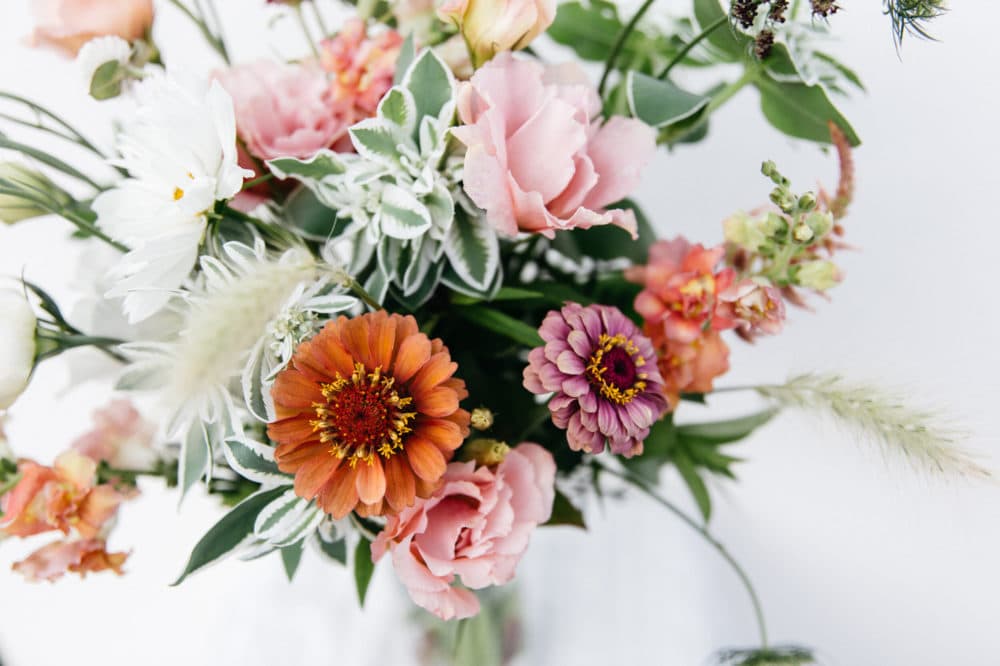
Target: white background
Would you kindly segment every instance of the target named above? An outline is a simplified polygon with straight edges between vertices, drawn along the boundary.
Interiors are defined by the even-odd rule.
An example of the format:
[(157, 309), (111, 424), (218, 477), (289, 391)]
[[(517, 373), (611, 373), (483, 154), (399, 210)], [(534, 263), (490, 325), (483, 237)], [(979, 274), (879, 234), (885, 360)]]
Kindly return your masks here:
[[(832, 50), (861, 72), (870, 92), (841, 104), (866, 144), (856, 152), (859, 192), (846, 228), (857, 252), (840, 256), (848, 278), (814, 314), (794, 310), (785, 334), (750, 348), (734, 341), (733, 369), (721, 385), (779, 381), (795, 370), (835, 370), (904, 387), (909, 394), (959, 417), (973, 432), (969, 445), (990, 460), (1000, 432), (995, 265), (1000, 241), (997, 216), (1000, 99), (996, 69), (1000, 4), (986, 0), (965, 0), (932, 27), (941, 44), (908, 40), (898, 58), (878, 1), (845, 0), (833, 24), (841, 40)], [(760, 589), (774, 640), (816, 646), (828, 664), (847, 666), (991, 666), (1000, 659), (1000, 490), (920, 476), (809, 417), (787, 414), (738, 447), (740, 483), (715, 483), (713, 530), (743, 562)], [(277, 561), (227, 562), (177, 588), (168, 588), (192, 545), (220, 511), (205, 497), (192, 496), (177, 514), (176, 498), (153, 483), (140, 500), (125, 506), (112, 546), (133, 551), (127, 575), (32, 586), (11, 573), (0, 574), (0, 654), (8, 666), (60, 664), (411, 664), (416, 654), (410, 607), (388, 565), (378, 568), (365, 612), (357, 611), (350, 575), (308, 553), (294, 585), (286, 584)], [(638, 495), (588, 509), (589, 533), (562, 528), (539, 531), (519, 570), (527, 646), (521, 664), (703, 664), (716, 647), (752, 644), (755, 634), (750, 608), (735, 577), (693, 533)], [(761, 159), (774, 158), (798, 188), (835, 182), (835, 160), (812, 146), (784, 139), (761, 120), (755, 93), (747, 90), (714, 116), (709, 140), (658, 157), (639, 194), (661, 233), (715, 243), (727, 213), (763, 202), (769, 185), (757, 172)], [(83, 97), (72, 63), (22, 45), (30, 27), (26, 0), (6, 0), (0, 31), (0, 87), (46, 102), (105, 140), (114, 109)], [(106, 383), (69, 384), (66, 363), (45, 365), (10, 416), (11, 443), (20, 453), (48, 460), (88, 426), (88, 412), (108, 399)], [(0, 229), (0, 273), (28, 275), (68, 301), (82, 245), (65, 242), (67, 224), (53, 220)], [(243, 61), (266, 55), (275, 43), (286, 56), (300, 53), (289, 24), (267, 34), (263, 0), (221, 0), (234, 52)], [(209, 56), (173, 10), (163, 6), (156, 32), (169, 62), (197, 64)], [(677, 477), (664, 476), (665, 493), (693, 509)], [(3, 543), (1, 567), (25, 553), (23, 543)], [(753, 405), (719, 401), (712, 413), (738, 412)], [(706, 416), (697, 408), (686, 408), (688, 420)]]

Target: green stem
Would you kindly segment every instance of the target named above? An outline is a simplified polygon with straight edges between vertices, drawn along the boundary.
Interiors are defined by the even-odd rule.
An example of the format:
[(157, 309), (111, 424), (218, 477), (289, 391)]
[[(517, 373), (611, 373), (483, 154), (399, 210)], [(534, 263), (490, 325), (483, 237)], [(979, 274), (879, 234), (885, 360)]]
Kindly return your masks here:
[(320, 54), (307, 25), (304, 14), (299, 3), (294, 6), (294, 13), (307, 42), (314, 57), (318, 60), (320, 59)]
[(323, 18), (322, 14), (316, 2), (311, 2), (310, 5), (312, 8), (316, 23), (320, 30), (322, 39), (330, 36), (330, 33)]
[(634, 30), (640, 20), (651, 7), (655, 0), (646, 0), (632, 18), (619, 34), (613, 45), (606, 62), (605, 67), (598, 88), (598, 94), (602, 97), (610, 74), (629, 36)]
[(263, 175), (258, 177), (251, 180), (245, 181), (242, 187), (242, 191), (248, 190), (254, 187), (259, 184), (272, 180), (274, 177), (274, 175), (270, 173), (266, 173)]
[(680, 52), (676, 54), (660, 73), (657, 78), (661, 80), (666, 79), (672, 69), (698, 44), (706, 38), (715, 30), (729, 22), (729, 14), (724, 14), (708, 26), (699, 34), (692, 39)]
[(39, 331), (37, 338), (55, 343), (54, 347), (38, 356), (39, 361), (50, 358), (70, 349), (89, 346), (93, 346), (109, 356), (121, 362), (127, 362), (126, 358), (112, 348), (124, 344), (123, 340), (105, 337), (44, 331)]
[(757, 72), (755, 68), (747, 68), (739, 79), (727, 85), (714, 96), (706, 107), (704, 114), (706, 117), (713, 112), (722, 106), (727, 102), (747, 85), (755, 80), (757, 76)]
[(0, 497), (1, 497), (17, 485), (21, 479), (21, 474), (16, 474), (4, 483), (0, 485)]
[(210, 13), (216, 29), (216, 38), (228, 63), (228, 50), (222, 30), (223, 30), (223, 25), (217, 10), (214, 0), (206, 0)]
[(167, 0), (196, 25), (209, 45), (217, 52), (227, 65), (231, 63), (224, 43), (216, 36), (212, 32), (204, 21), (198, 17), (187, 7), (179, 0)]
[(0, 98), (7, 99), (11, 101), (19, 103), (29, 108), (39, 114), (46, 116), (67, 130), (75, 137), (75, 141), (100, 156), (104, 156), (102, 152), (88, 140), (74, 127), (53, 112), (42, 106), (25, 98), (9, 92), (0, 91)]
[(724, 558), (739, 578), (746, 590), (752, 604), (758, 627), (759, 637), (762, 649), (768, 649), (768, 640), (764, 615), (762, 605), (754, 587), (746, 572), (728, 551), (725, 546), (711, 535), (706, 528), (690, 517), (672, 503), (657, 493), (642, 479), (626, 471), (619, 471), (597, 463), (601, 470), (632, 484), (651, 499), (671, 512), (683, 522), (696, 532)]
[(377, 302), (363, 287), (353, 276), (349, 276), (349, 278), (346, 282), (346, 286), (372, 309), (377, 311), (382, 309), (382, 305)]
[(123, 244), (114, 240), (108, 236), (102, 231), (92, 222), (86, 219), (71, 209), (63, 207), (58, 209), (49, 208), (49, 211), (62, 217), (76, 226), (82, 231), (94, 237), (99, 239), (122, 252), (129, 252), (130, 248)]

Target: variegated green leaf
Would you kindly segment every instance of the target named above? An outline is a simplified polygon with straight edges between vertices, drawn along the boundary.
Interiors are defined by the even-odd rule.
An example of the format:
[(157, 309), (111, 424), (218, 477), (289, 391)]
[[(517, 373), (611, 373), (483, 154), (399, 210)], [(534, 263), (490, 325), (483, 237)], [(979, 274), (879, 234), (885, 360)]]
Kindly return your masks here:
[(378, 105), (378, 116), (391, 122), (400, 127), (406, 135), (411, 135), (417, 123), (417, 108), (412, 94), (408, 89), (400, 87), (391, 88)]
[(304, 182), (308, 181), (317, 182), (329, 176), (340, 175), (345, 172), (346, 168), (338, 154), (332, 151), (323, 149), (309, 159), (303, 160), (291, 157), (280, 157), (267, 162), (268, 169), (276, 176), (281, 179), (292, 177)]
[(270, 542), (271, 535), (282, 530), (284, 526), (295, 521), (308, 504), (306, 500), (299, 498), (292, 489), (285, 486), (283, 494), (261, 510), (254, 525), (254, 533), (256, 537)]
[(200, 421), (192, 424), (182, 442), (179, 461), (178, 460), (179, 483), (182, 499), (186, 494), (201, 478), (206, 476), (210, 477), (211, 459), (211, 444), (205, 424)]
[(382, 194), (382, 204), (379, 213), (381, 229), (384, 234), (391, 237), (404, 240), (416, 238), (426, 232), (431, 226), (431, 219), (427, 208), (408, 190), (398, 186), (390, 184), (385, 187)]
[(473, 219), (462, 210), (456, 216), (445, 243), (445, 252), (452, 268), (463, 281), (478, 290), (487, 290), (499, 266), (500, 256), (498, 239), (492, 227), (483, 219)]
[(359, 155), (368, 160), (385, 165), (395, 165), (399, 163), (401, 156), (399, 146), (411, 142), (410, 138), (403, 133), (402, 129), (393, 123), (381, 118), (368, 118), (352, 126), (349, 131), (353, 144)]
[(260, 421), (265, 423), (270, 421), (263, 384), (263, 369), (265, 353), (265, 339), (261, 338), (255, 345), (250, 354), (241, 376), (241, 386), (243, 391), (244, 401), (251, 414)]
[(224, 443), (223, 449), (227, 462), (238, 474), (252, 481), (262, 484), (292, 485), (293, 477), (280, 471), (275, 461), (273, 447), (251, 440), (228, 439)]
[(418, 117), (428, 116), (437, 117), (446, 103), (454, 98), (454, 78), (450, 70), (431, 49), (424, 49), (417, 57), (404, 76), (403, 86), (410, 90), (415, 100), (418, 112)]

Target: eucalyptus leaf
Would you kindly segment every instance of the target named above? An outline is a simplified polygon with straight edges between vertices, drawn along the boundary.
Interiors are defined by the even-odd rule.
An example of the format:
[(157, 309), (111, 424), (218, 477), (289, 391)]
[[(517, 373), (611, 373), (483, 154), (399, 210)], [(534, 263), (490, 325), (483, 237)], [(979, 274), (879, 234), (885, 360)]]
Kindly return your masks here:
[(799, 83), (778, 82), (764, 74), (755, 78), (755, 84), (760, 92), (762, 110), (765, 117), (772, 126), (790, 136), (827, 144), (832, 143), (828, 123), (833, 122), (843, 131), (852, 147), (860, 145), (860, 139), (846, 119), (832, 104), (821, 86), (809, 86)]
[(661, 80), (635, 71), (627, 73), (626, 84), (628, 104), (632, 115), (653, 127), (660, 128), (682, 121), (697, 114), (709, 104), (709, 97), (688, 92), (680, 88), (668, 80)]

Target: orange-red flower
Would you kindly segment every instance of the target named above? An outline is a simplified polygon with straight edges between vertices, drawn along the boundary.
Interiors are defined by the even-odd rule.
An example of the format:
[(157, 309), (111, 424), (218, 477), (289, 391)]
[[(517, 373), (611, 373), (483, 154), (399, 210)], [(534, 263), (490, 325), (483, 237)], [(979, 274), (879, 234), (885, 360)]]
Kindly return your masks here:
[(427, 497), (435, 490), (453, 453), (467, 436), (470, 416), (458, 403), (468, 395), (463, 380), (452, 377), (457, 368), (443, 342), (420, 333), (415, 319), (381, 311), (349, 319), (343, 316), (327, 324), (315, 337), (301, 344), (288, 368), (278, 375), (272, 392), (277, 418), (268, 428), (268, 434), (277, 444), (276, 459), (281, 470), (295, 475), (295, 492), (305, 499), (316, 499), (322, 509), (339, 520), (353, 510), (365, 516), (396, 512), (414, 503), (416, 496)]

